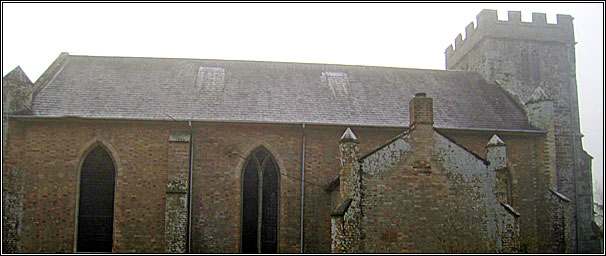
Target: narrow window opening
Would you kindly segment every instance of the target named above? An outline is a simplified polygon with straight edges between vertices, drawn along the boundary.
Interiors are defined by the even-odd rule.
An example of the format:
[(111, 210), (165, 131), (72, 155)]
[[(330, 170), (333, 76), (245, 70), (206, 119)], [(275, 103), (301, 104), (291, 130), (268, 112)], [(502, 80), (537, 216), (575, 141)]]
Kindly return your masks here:
[(78, 223), (77, 248), (77, 252), (112, 252), (113, 232), (114, 195), (115, 179), (115, 169), (114, 164), (109, 153), (101, 147), (97, 145), (87, 156), (83, 163), (81, 170), (79, 198)]
[(535, 81), (539, 81), (540, 79), (540, 59), (538, 53), (535, 51), (533, 51), (531, 56), (530, 59), (531, 65), (530, 70), (531, 68), (532, 79)]
[(530, 78), (530, 58), (526, 50), (522, 50), (521, 57), (521, 63), (520, 67), (521, 67), (522, 78), (525, 80), (529, 80)]
[(247, 159), (247, 163), (244, 170), (242, 187), (243, 191), (242, 202), (242, 253), (277, 253), (278, 235), (278, 216), (279, 194), (279, 172), (274, 158), (265, 148), (258, 148)]

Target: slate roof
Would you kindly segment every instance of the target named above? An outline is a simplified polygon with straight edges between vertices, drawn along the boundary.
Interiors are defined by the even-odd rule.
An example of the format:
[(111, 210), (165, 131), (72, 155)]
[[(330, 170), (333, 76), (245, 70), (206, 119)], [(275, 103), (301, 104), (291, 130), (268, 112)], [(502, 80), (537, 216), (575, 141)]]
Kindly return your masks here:
[(52, 117), (75, 116), (86, 118), (131, 119), (217, 121), (326, 124), (405, 127), (409, 125), (409, 102), (415, 93), (424, 92), (434, 99), (434, 125), (439, 128), (464, 128), (507, 130), (536, 130), (527, 123), (523, 110), (496, 85), (486, 83), (477, 72), (340, 65), (218, 60), (123, 57), (106, 57), (67, 55), (62, 61), (58, 61), (37, 82), (31, 115), (37, 117)]

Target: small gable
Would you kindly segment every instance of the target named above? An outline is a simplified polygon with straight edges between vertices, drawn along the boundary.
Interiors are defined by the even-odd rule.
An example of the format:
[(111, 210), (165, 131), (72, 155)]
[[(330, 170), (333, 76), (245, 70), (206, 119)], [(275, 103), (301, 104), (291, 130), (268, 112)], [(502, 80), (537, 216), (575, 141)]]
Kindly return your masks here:
[(25, 73), (20, 66), (17, 66), (17, 67), (3, 77), (3, 85), (5, 80), (12, 80), (20, 82), (25, 83), (32, 85), (33, 84), (26, 74)]

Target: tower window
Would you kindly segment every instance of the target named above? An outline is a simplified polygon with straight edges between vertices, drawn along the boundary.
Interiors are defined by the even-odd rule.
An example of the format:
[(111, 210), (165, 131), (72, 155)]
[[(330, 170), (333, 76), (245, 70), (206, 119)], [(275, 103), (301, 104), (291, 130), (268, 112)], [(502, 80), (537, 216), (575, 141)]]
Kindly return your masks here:
[(538, 54), (536, 50), (529, 53), (524, 49), (521, 54), (521, 65), (520, 65), (522, 77), (525, 80), (540, 81), (540, 59)]

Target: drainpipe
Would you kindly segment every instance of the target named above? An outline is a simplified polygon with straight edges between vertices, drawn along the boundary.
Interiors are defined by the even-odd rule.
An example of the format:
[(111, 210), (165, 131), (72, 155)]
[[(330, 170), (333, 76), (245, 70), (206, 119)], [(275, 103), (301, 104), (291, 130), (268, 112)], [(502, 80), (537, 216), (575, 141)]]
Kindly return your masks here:
[(194, 143), (193, 132), (191, 124), (191, 120), (189, 120), (188, 125), (189, 125), (190, 137), (190, 150), (189, 154), (190, 160), (189, 177), (188, 178), (189, 182), (188, 191), (188, 209), (187, 240), (187, 253), (191, 253), (191, 212), (192, 206), (191, 208), (192, 194), (192, 179), (193, 175), (194, 157), (193, 150), (194, 148), (193, 143)]
[(304, 247), (304, 195), (305, 189), (304, 191), (305, 171), (305, 123), (302, 123), (303, 134), (302, 143), (302, 155), (301, 176), (301, 192), (302, 190), (301, 197), (301, 222), (300, 232), (301, 230), (300, 237), (300, 245), (301, 243), (300, 253), (303, 253)]

